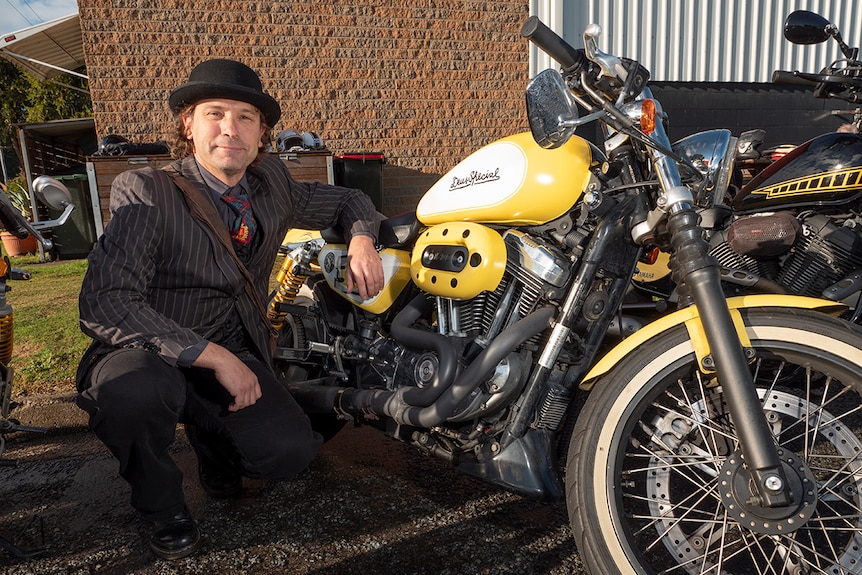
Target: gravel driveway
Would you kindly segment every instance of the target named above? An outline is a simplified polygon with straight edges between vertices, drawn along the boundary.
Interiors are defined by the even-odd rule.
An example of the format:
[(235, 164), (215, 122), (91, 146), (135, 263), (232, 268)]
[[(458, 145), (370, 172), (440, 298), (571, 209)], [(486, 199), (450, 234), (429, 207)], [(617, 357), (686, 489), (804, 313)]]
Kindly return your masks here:
[(128, 504), (129, 489), (118, 476), (116, 462), (84, 426), (82, 414), (66, 397), (31, 400), (11, 413), (24, 424), (49, 427), (49, 434), (9, 434), (4, 457), (18, 459), (17, 467), (0, 467), (0, 534), (26, 550), (44, 546), (46, 552), (36, 559), (19, 559), (0, 547), (0, 571), (4, 574), (185, 574), (232, 575), (266, 573), (330, 575), (353, 574), (583, 574), (562, 502), (541, 502), (508, 493), (456, 473), (444, 462), (424, 456), (370, 428), (347, 428), (325, 446), (312, 465), (295, 480), (276, 482), (245, 481), (243, 497), (230, 501), (209, 500), (197, 484), (195, 458), (182, 433), (178, 433), (174, 456), (184, 473), (188, 505), (205, 533), (206, 545), (199, 555), (176, 562), (159, 561), (147, 550), (147, 529)]

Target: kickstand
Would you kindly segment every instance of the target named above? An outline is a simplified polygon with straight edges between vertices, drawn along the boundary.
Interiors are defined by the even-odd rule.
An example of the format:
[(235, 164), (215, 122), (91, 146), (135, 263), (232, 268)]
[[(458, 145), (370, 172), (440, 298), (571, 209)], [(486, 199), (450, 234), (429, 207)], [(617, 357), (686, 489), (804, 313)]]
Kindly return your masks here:
[[(18, 558), (25, 559), (30, 559), (35, 558), (46, 553), (47, 549), (43, 547), (27, 550), (21, 548), (8, 539), (0, 535), (0, 548), (6, 549), (8, 551)], [(44, 542), (44, 525), (41, 516), (34, 518), (35, 519), (39, 519), (40, 532), (42, 541)]]

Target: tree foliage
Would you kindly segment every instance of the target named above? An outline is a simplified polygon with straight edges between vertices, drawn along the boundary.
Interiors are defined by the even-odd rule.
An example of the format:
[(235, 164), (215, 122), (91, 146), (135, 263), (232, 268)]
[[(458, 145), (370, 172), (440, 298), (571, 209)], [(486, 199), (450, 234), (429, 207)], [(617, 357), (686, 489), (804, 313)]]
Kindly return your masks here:
[[(72, 75), (66, 74), (51, 80), (42, 81), (25, 72), (7, 60), (0, 58), (0, 146), (10, 146), (14, 135), (11, 129), (12, 124), (28, 122), (40, 122), (63, 119), (92, 117), (92, 105), (86, 80)], [(85, 90), (83, 92), (61, 85), (64, 84)]]

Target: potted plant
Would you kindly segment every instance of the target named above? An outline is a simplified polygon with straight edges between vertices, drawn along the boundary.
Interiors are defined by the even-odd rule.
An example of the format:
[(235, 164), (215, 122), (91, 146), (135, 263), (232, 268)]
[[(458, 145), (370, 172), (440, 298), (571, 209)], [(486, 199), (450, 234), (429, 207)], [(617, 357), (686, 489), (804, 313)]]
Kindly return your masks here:
[[(8, 185), (0, 184), (0, 186), (9, 199), (13, 207), (19, 211), (26, 219), (32, 220), (32, 212), (30, 198), (26, 188), (20, 180), (20, 178), (13, 178), (8, 181)], [(35, 254), (38, 249), (38, 244), (36, 238), (31, 235), (24, 239), (19, 238), (11, 232), (4, 230), (0, 234), (0, 240), (2, 240), (3, 247), (7, 255), (11, 257), (29, 254)]]

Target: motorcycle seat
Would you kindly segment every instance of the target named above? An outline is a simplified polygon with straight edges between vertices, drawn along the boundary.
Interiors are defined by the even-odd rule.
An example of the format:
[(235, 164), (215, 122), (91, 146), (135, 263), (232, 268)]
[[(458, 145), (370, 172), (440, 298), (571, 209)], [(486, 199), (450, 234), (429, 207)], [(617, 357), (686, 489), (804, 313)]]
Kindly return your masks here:
[[(378, 244), (384, 248), (404, 248), (412, 245), (419, 234), (421, 225), (416, 216), (415, 211), (412, 211), (385, 219), (381, 221), (378, 237)], [(321, 237), (328, 243), (345, 243), (345, 237), (342, 229), (338, 227), (333, 227), (321, 231)]]
[(416, 216), (415, 210), (383, 220), (380, 225), (379, 236), (379, 243), (385, 248), (402, 248), (410, 246), (414, 243), (420, 232), (421, 225)]

